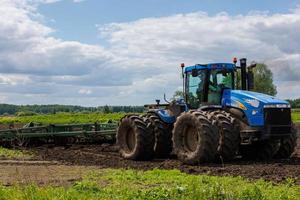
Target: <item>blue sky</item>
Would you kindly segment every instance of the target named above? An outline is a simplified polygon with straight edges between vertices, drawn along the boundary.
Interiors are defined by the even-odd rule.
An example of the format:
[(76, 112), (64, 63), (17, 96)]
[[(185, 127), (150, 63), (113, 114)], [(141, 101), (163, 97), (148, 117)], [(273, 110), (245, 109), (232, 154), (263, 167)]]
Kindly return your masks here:
[(169, 98), (177, 90), (181, 88), (180, 70), (179, 66), (183, 61), (187, 65), (212, 62), (231, 62), (232, 57), (247, 57), (249, 61), (253, 60), (267, 64), (273, 72), (278, 92), (277, 96), (283, 99), (300, 97), (300, 47), (298, 43), (300, 36), (300, 1), (291, 0), (287, 1), (272, 0), (262, 1), (220, 1), (206, 0), (202, 1), (190, 0), (135, 0), (118, 1), (86, 0), (0, 0), (0, 103), (25, 104), (68, 104), (89, 106), (108, 105), (141, 105), (152, 102), (156, 99), (162, 99), (165, 92)]
[(156, 17), (164, 17), (177, 14), (196, 12), (202, 11), (206, 12), (210, 15), (214, 15), (222, 12), (226, 12), (232, 15), (246, 14), (250, 12), (257, 11), (272, 13), (285, 13), (292, 9), (294, 9), (300, 2), (299, 0), (263, 0), (265, 1), (255, 0), (250, 1), (244, 0), (227, 0), (223, 1), (213, 0), (125, 0), (86, 0), (80, 3), (75, 3), (71, 0), (66, 0), (51, 4), (42, 4), (39, 8), (40, 13), (46, 17), (47, 24), (55, 29), (56, 29), (55, 36), (67, 40), (75, 40), (87, 43), (96, 43), (100, 42), (105, 45), (105, 41), (98, 37), (97, 30), (95, 27), (96, 24), (101, 26), (110, 23), (117, 23), (133, 21), (143, 18)]

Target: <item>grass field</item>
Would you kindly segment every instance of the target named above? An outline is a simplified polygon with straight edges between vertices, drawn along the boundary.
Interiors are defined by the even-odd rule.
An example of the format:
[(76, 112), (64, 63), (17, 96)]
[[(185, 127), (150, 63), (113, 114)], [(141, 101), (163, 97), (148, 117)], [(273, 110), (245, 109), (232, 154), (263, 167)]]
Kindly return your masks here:
[(300, 109), (295, 109), (297, 110), (293, 110), (292, 114), (292, 118), (294, 123), (300, 123)]
[[(83, 123), (93, 123), (97, 121), (100, 122), (106, 122), (110, 119), (114, 121), (118, 121), (126, 114), (124, 113), (111, 113), (107, 114), (99, 113), (90, 113), (86, 114), (80, 113), (58, 113), (56, 114), (41, 115), (27, 116), (18, 116), (20, 117), (12, 116), (6, 116), (0, 117), (0, 124), (20, 123), (23, 124), (31, 122), (33, 122), (45, 124), (62, 124)], [(297, 110), (293, 111), (292, 116), (294, 123), (300, 123), (300, 110)]]
[(41, 123), (44, 124), (63, 124), (84, 123), (93, 123), (98, 121), (99, 122), (106, 122), (109, 120), (118, 121), (126, 114), (124, 113), (111, 113), (107, 114), (99, 113), (90, 113), (86, 114), (80, 113), (58, 113), (56, 114), (39, 115), (29, 116), (8, 116), (0, 117), (0, 124), (20, 123), (23, 124), (31, 122)]
[(276, 185), (272, 183), (261, 180), (252, 182), (240, 177), (219, 177), (203, 175), (189, 175), (182, 173), (177, 170), (153, 170), (149, 171), (121, 170), (104, 169), (92, 172), (81, 181), (75, 183), (70, 187), (63, 187), (29, 185), (17, 185), (9, 187), (0, 186), (0, 199), (5, 200), (28, 199), (26, 200), (51, 199), (71, 200), (78, 199), (147, 199), (151, 200), (160, 199), (219, 199), (268, 199), (272, 200), (277, 199), (297, 199), (300, 195), (300, 185), (294, 185), (292, 179), (288, 179), (285, 184)]
[(7, 158), (20, 159), (18, 158), (26, 159), (30, 158), (34, 155), (32, 154), (34, 153), (27, 151), (24, 150), (24, 151), (16, 149), (9, 149), (1, 147), (0, 148), (0, 158)]

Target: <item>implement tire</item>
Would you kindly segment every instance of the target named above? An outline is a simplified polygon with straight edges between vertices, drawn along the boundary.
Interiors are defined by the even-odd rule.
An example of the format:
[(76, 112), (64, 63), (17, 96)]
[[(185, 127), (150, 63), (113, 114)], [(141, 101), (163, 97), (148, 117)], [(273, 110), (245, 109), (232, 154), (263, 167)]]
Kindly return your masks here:
[(283, 159), (286, 158), (290, 158), (294, 151), (297, 145), (297, 130), (294, 124), (292, 126), (291, 132), (292, 132), (290, 136), (286, 138), (280, 140), (280, 147), (276, 155), (275, 154), (275, 158)]
[(155, 157), (160, 158), (168, 158), (172, 150), (172, 126), (166, 123), (160, 119), (160, 118), (157, 114), (153, 112), (150, 112), (146, 114), (146, 116), (149, 120), (150, 124), (151, 127), (155, 137), (155, 141), (154, 148)]
[(193, 165), (206, 162), (210, 162), (214, 160), (217, 153), (218, 142), (219, 140), (219, 136), (217, 128), (216, 121), (210, 119), (207, 113), (200, 111), (190, 111), (181, 114), (178, 118), (174, 126), (173, 133), (173, 146), (179, 160), (184, 163)]
[(217, 154), (217, 159), (221, 158), (224, 161), (228, 161), (233, 159), (237, 154), (239, 149), (240, 143), (240, 126), (238, 120), (233, 117), (228, 113), (224, 111), (218, 110), (219, 111), (214, 111), (210, 112), (210, 115), (216, 119), (218, 127), (219, 136), (220, 136), (219, 140), (219, 144)]
[(280, 146), (280, 144), (278, 140), (265, 140), (267, 141), (262, 141), (249, 145), (241, 145), (240, 148), (240, 152), (243, 158), (249, 159), (252, 160), (261, 160), (259, 161), (269, 160), (273, 158), (278, 151)]
[(147, 125), (143, 120), (143, 119), (135, 115), (129, 115), (122, 118), (119, 125), (117, 132), (117, 143), (120, 148), (120, 153), (123, 158), (133, 160), (149, 160), (153, 158), (154, 153), (153, 149), (154, 145), (154, 136), (153, 134)]

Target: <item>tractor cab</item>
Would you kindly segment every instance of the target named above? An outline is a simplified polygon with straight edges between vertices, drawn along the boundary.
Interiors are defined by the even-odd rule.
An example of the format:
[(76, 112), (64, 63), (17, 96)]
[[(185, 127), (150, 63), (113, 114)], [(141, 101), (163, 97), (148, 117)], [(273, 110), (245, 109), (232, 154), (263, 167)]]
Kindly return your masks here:
[(229, 63), (214, 63), (212, 64), (198, 64), (194, 66), (186, 67), (185, 70), (185, 100), (187, 103), (189, 108), (196, 109), (202, 106), (211, 105), (221, 105), (222, 94), (225, 89), (234, 89), (235, 85), (235, 77), (234, 73), (236, 68), (235, 64)]

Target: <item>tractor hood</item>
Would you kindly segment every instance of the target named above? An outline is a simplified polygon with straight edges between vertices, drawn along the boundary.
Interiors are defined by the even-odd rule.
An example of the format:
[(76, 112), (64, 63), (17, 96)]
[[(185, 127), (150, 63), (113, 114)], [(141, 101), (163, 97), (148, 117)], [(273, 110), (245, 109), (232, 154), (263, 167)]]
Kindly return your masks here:
[(264, 123), (264, 108), (272, 107), (276, 108), (289, 108), (290, 106), (288, 102), (283, 100), (278, 99), (272, 96), (250, 91), (240, 90), (233, 90), (225, 89), (223, 95), (222, 102), (222, 106), (237, 108), (241, 110), (246, 114), (248, 121), (251, 126), (262, 126)]
[(242, 90), (231, 90), (231, 96), (233, 96), (245, 99), (252, 100), (257, 100), (262, 103), (265, 104), (289, 104), (288, 102), (283, 100), (277, 99), (275, 97), (268, 95), (260, 93), (248, 91)]

